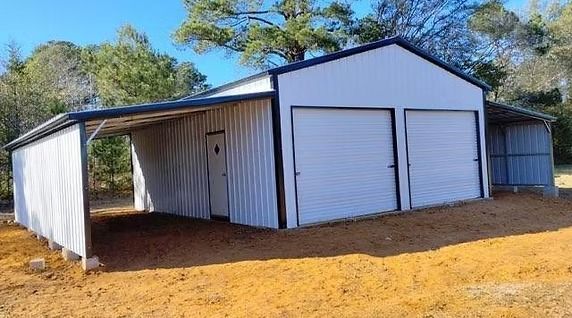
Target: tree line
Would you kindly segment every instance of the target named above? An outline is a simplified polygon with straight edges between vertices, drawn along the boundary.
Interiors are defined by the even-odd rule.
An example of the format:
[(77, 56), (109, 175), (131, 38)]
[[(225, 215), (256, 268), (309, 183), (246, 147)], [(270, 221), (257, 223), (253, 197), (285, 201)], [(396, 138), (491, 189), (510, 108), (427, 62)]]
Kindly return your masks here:
[[(201, 54), (219, 50), (237, 56), (241, 64), (258, 70), (293, 62), (398, 35), (458, 68), (486, 82), (493, 87), (486, 98), (548, 113), (559, 118), (553, 128), (555, 160), (559, 163), (572, 162), (572, 103), (570, 99), (572, 70), (572, 1), (541, 2), (532, 0), (519, 12), (512, 11), (499, 0), (374, 0), (367, 11), (354, 12), (355, 2), (304, 0), (183, 0), (187, 15), (172, 35), (173, 43)], [(179, 62), (172, 57), (154, 50), (146, 35), (129, 26), (120, 27), (115, 41), (101, 44), (81, 47), (69, 42), (49, 42), (39, 45), (29, 57), (23, 58), (15, 45), (9, 45), (0, 76), (0, 143), (4, 144), (52, 116), (64, 112), (180, 98), (208, 87), (206, 78), (191, 62)], [(90, 148), (90, 182), (94, 192), (127, 189), (130, 183), (129, 147), (126, 136), (97, 140)], [(10, 157), (3, 151), (0, 155), (0, 197), (9, 198), (11, 194)]]
[[(119, 28), (116, 41), (82, 47), (69, 42), (52, 41), (39, 45), (27, 58), (23, 58), (16, 44), (9, 43), (7, 57), (4, 61), (4, 70), (0, 75), (0, 144), (5, 144), (41, 123), (59, 113), (166, 100), (177, 99), (207, 88), (206, 76), (200, 73), (192, 63), (180, 62), (168, 55), (160, 53), (153, 49), (146, 35), (128, 25)], [(129, 139), (124, 136), (95, 140), (90, 144), (89, 151), (90, 186), (93, 194), (128, 191), (131, 187)], [(11, 157), (4, 149), (0, 154), (0, 198), (10, 199), (12, 194), (11, 173)]]

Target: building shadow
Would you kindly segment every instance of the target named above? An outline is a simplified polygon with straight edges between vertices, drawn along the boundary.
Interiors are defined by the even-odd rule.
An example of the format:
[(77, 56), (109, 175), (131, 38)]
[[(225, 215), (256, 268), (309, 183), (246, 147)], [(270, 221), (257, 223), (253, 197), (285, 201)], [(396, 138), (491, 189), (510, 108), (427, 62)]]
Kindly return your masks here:
[(399, 214), (290, 230), (268, 230), (214, 221), (199, 220), (158, 213), (117, 212), (92, 214), (92, 241), (94, 245), (94, 252), (105, 266), (105, 271), (129, 271), (145, 269), (178, 268), (259, 260), (312, 258), (332, 257), (353, 254), (364, 254), (380, 257), (433, 250), (448, 246), (485, 239), (557, 230), (572, 226), (572, 201), (560, 199), (546, 199), (531, 193), (523, 194), (497, 193), (494, 200), (474, 202), (452, 207), (435, 208)]

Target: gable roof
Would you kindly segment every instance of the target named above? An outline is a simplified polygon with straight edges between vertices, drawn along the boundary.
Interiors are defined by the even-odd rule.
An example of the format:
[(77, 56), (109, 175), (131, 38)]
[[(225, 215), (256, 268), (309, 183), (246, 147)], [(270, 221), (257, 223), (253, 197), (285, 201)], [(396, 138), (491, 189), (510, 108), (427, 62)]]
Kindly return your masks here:
[(190, 99), (208, 96), (240, 85), (263, 77), (282, 74), (321, 64), (361, 53), (395, 44), (412, 53), (420, 57), (477, 86), (485, 90), (490, 90), (491, 88), (488, 84), (462, 71), (448, 63), (420, 48), (416, 46), (399, 36), (396, 36), (348, 49), (301, 61), (288, 64), (270, 69), (208, 90), (183, 98)]

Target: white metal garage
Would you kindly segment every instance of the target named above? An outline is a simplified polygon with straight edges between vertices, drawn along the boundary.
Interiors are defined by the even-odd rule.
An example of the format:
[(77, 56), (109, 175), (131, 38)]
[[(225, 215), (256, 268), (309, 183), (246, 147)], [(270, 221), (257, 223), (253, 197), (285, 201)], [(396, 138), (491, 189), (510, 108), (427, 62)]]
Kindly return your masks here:
[[(487, 85), (463, 73), (397, 37), (280, 67), (177, 101), (64, 114), (57, 117), (6, 145), (12, 152), (17, 220), (50, 240), (54, 240), (84, 257), (92, 256), (87, 183), (87, 142), (92, 138), (128, 134), (132, 137), (134, 204), (138, 210), (163, 212), (198, 218), (222, 218), (234, 223), (275, 228), (291, 228), (320, 222), (490, 196), (486, 150), (484, 95)], [(72, 139), (61, 136), (71, 127), (78, 130)], [(61, 165), (37, 158), (59, 158)], [(55, 186), (44, 180), (57, 180)]]
[(298, 202), (299, 224), (307, 224), (394, 210), (398, 208), (393, 125), (391, 111), (387, 110), (296, 107), (293, 111), (296, 187)]

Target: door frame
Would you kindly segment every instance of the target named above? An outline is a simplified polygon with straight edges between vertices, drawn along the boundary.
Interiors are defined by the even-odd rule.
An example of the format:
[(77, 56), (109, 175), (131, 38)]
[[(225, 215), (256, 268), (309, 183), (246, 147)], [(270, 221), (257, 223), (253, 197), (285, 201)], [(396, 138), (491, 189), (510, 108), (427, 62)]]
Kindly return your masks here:
[(480, 130), (479, 110), (470, 110), (448, 109), (430, 109), (426, 108), (422, 109), (410, 108), (404, 108), (404, 119), (405, 135), (406, 155), (408, 186), (409, 192), (409, 206), (413, 209), (412, 201), (410, 164), (409, 145), (408, 135), (407, 112), (410, 111), (438, 112), (470, 112), (474, 113), (475, 119), (476, 141), (477, 145), (478, 159), (478, 167), (480, 195), (480, 199), (484, 197), (484, 180), (482, 168), (483, 168), (482, 157), (481, 137)]
[[(227, 145), (226, 134), (225, 130), (219, 130), (205, 133), (205, 154), (206, 158), (207, 178), (208, 201), (209, 207), (209, 215), (210, 219), (223, 221), (230, 222), (230, 218), (231, 212), (230, 207), (229, 184), (229, 176), (227, 154)], [(211, 199), (210, 176), (209, 160), (208, 151), (208, 137), (213, 135), (217, 135), (219, 134), (223, 134), (224, 138), (225, 161), (226, 177), (227, 204), (228, 216), (224, 217), (224, 216), (213, 215), (212, 212)]]
[(322, 109), (345, 110), (380, 110), (389, 111), (390, 115), (393, 145), (394, 171), (397, 209), (391, 211), (398, 211), (402, 209), (401, 202), (401, 193), (399, 185), (400, 184), (399, 177), (399, 165), (396, 124), (395, 113), (395, 108), (387, 107), (370, 107), (358, 106), (354, 107), (350, 106), (316, 106), (290, 105), (290, 115), (291, 135), (294, 177), (294, 190), (296, 205), (295, 207), (296, 211), (296, 223), (299, 228), (300, 224), (300, 216), (298, 200), (298, 188), (296, 174), (297, 167), (296, 166), (296, 149), (294, 129), (294, 109)]

